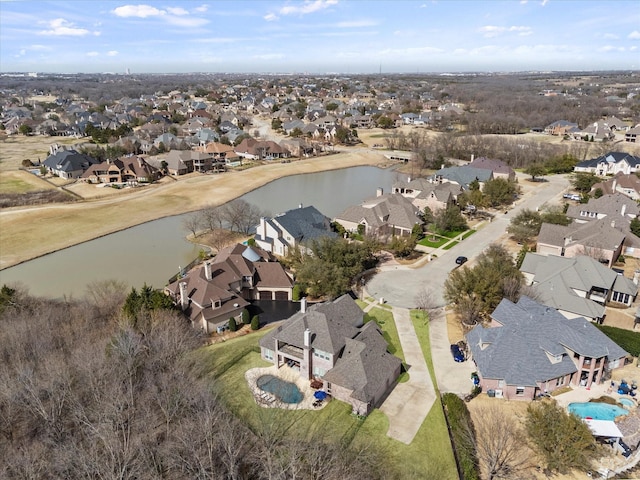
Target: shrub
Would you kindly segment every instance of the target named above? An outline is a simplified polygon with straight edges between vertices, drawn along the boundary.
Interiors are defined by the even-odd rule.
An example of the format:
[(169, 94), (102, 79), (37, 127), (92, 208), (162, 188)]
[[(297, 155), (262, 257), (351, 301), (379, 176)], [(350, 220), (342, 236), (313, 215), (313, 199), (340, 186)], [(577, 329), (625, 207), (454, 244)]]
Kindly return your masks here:
[(479, 476), (478, 461), (474, 444), (475, 443), (473, 427), (470, 413), (465, 403), (456, 395), (451, 393), (447, 393), (442, 396), (442, 400), (447, 421), (449, 425), (451, 438), (454, 445), (454, 450), (460, 474), (460, 478), (464, 480), (479, 480)]
[(259, 316), (255, 314), (251, 320), (251, 329), (255, 331), (259, 329)]
[(237, 326), (235, 318), (231, 317), (229, 320), (228, 325), (229, 329), (231, 332), (235, 332), (237, 330)]
[(295, 301), (300, 301), (302, 295), (302, 289), (300, 285), (299, 284), (295, 284), (292, 291), (292, 300)]
[(249, 324), (250, 320), (250, 314), (248, 310), (247, 308), (243, 309), (241, 317), (242, 319), (243, 324)]

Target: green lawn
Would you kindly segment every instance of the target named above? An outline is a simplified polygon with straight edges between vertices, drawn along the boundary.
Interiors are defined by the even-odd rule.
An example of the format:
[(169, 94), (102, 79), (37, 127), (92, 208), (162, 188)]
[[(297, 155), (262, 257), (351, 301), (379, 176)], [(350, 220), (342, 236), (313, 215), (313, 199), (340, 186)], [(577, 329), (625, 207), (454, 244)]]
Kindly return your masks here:
[(469, 230), (468, 230), (463, 234), (462, 238), (465, 239), (472, 235), (472, 234), (476, 233), (476, 230), (472, 229)]
[(444, 247), (443, 248), (444, 250), (448, 250), (452, 248), (458, 244), (460, 242), (456, 241), (452, 241), (449, 243)]
[(436, 237), (436, 241), (432, 241), (432, 236), (428, 234), (426, 234), (428, 235), (418, 242), (420, 245), (433, 248), (438, 248), (443, 245), (447, 242), (451, 240), (450, 239), (441, 237)]

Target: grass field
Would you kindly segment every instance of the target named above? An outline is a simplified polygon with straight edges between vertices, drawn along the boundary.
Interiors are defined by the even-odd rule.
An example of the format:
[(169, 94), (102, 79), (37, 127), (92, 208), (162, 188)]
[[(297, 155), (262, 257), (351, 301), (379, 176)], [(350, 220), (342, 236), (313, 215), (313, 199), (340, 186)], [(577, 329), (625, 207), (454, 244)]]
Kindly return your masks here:
[(421, 240), (418, 243), (423, 246), (434, 248), (438, 248), (446, 243), (451, 240), (445, 237), (436, 237), (435, 241), (432, 240), (433, 237), (431, 235), (427, 235)]
[(0, 194), (6, 194), (10, 193), (15, 194), (19, 194), (26, 193), (31, 191), (51, 189), (55, 188), (54, 186), (38, 177), (26, 171), (11, 171), (9, 172), (3, 172), (0, 176)]
[[(285, 410), (260, 408), (256, 403), (243, 374), (250, 368), (263, 367), (271, 365), (260, 358), (257, 342), (268, 330), (259, 332), (200, 349), (194, 353), (200, 373), (210, 379), (223, 402), (255, 431), (263, 431), (278, 425), (282, 428), (289, 428), (288, 434), (308, 439), (318, 438), (343, 442), (347, 446), (372, 448), (395, 472), (394, 478), (456, 478), (456, 468), (441, 405), (438, 399), (412, 442), (408, 446), (387, 436), (388, 420), (385, 414), (376, 409), (365, 420), (351, 415), (351, 406), (342, 402), (333, 400), (320, 410)], [(393, 323), (385, 315), (390, 313), (381, 309), (373, 309), (377, 322), (384, 321), (382, 327), (388, 329)], [(416, 316), (415, 322), (421, 323), (419, 335), (428, 339), (428, 324)], [(430, 373), (433, 367), (427, 348)]]
[(0, 137), (0, 173), (18, 170), (23, 160), (28, 159), (35, 163), (39, 160), (45, 160), (49, 154), (49, 146), (54, 143), (69, 145), (81, 141), (75, 138), (39, 136), (5, 135)]

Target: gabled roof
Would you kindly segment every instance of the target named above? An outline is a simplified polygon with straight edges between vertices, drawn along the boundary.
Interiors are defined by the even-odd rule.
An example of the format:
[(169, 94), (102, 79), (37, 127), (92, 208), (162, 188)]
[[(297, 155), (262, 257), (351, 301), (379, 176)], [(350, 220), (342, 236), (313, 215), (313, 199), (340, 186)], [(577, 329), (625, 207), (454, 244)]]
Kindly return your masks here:
[[(627, 353), (584, 318), (566, 319), (556, 310), (523, 296), (516, 304), (504, 298), (491, 315), (494, 320), (502, 326), (488, 328), (478, 325), (467, 334), (466, 338), (474, 359), (483, 378), (502, 379), (509, 385), (528, 386), (570, 374), (578, 370), (566, 350), (589, 357), (595, 358), (608, 357), (609, 361), (625, 357)], [(561, 356), (558, 361), (552, 360), (553, 356)]]
[(462, 186), (465, 190), (469, 188), (469, 184), (476, 180), (479, 182), (485, 182), (493, 178), (493, 172), (490, 170), (479, 168), (475, 168), (466, 164), (465, 166), (443, 168), (434, 173), (435, 178), (441, 177)]
[(490, 170), (496, 173), (512, 175), (515, 175), (515, 171), (511, 167), (501, 160), (485, 158), (486, 157), (478, 157), (468, 164), (471, 167)]
[(580, 245), (596, 249), (601, 249), (609, 251), (615, 251), (622, 243), (625, 239), (625, 234), (619, 230), (611, 226), (611, 218), (604, 218), (583, 224), (575, 222), (567, 226), (543, 223), (538, 238), (538, 243), (540, 243), (562, 247), (566, 247), (574, 245)]
[(65, 150), (57, 152), (57, 153), (46, 158), (43, 162), (44, 165), (54, 170), (66, 172), (72, 172), (82, 170), (87, 170), (91, 165), (99, 163), (99, 160), (84, 154), (81, 154), (74, 150)]
[(301, 243), (309, 242), (313, 240), (325, 237), (333, 238), (337, 238), (337, 233), (332, 231), (330, 227), (330, 220), (320, 212), (313, 206), (309, 206), (289, 210), (282, 214), (278, 215), (272, 219), (272, 224), (277, 224), (294, 238), (296, 242)]
[(378, 228), (386, 225), (395, 226), (406, 229), (412, 229), (415, 224), (420, 224), (421, 220), (416, 216), (416, 210), (411, 201), (400, 194), (385, 194), (365, 200), (361, 205), (349, 207), (336, 218), (339, 222), (340, 219), (356, 223), (364, 221), (372, 228)]
[(292, 316), (272, 333), (266, 335), (259, 342), (262, 347), (273, 348), (274, 339), (302, 348), (304, 347), (304, 333), (307, 328), (311, 331), (311, 348), (335, 355), (338, 355), (344, 347), (347, 340), (355, 337), (363, 323), (364, 313), (350, 296), (344, 295), (332, 301), (313, 305), (308, 308), (306, 312), (298, 312)]
[(610, 163), (608, 164), (618, 163), (625, 161), (633, 168), (640, 168), (640, 157), (623, 152), (610, 152), (602, 156), (586, 160), (577, 164), (575, 168), (594, 168), (601, 163)]
[(622, 215), (634, 217), (640, 214), (640, 209), (635, 201), (620, 193), (612, 193), (614, 194), (604, 195), (599, 198), (593, 198), (589, 199), (588, 203), (584, 204), (571, 205), (567, 210), (567, 216), (571, 218), (586, 220), (590, 218), (580, 215), (583, 211), (595, 213), (599, 215)]

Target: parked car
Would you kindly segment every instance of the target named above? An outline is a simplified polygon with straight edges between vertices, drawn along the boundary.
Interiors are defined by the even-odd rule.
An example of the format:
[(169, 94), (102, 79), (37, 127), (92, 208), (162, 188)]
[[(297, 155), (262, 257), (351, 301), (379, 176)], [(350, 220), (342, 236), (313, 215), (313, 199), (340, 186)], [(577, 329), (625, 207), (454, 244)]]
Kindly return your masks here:
[(453, 356), (454, 361), (459, 362), (463, 362), (465, 361), (465, 357), (463, 353), (457, 344), (452, 344), (450, 347), (452, 356)]
[(455, 261), (455, 262), (457, 265), (461, 265), (468, 261), (467, 257), (463, 256), (458, 256)]

